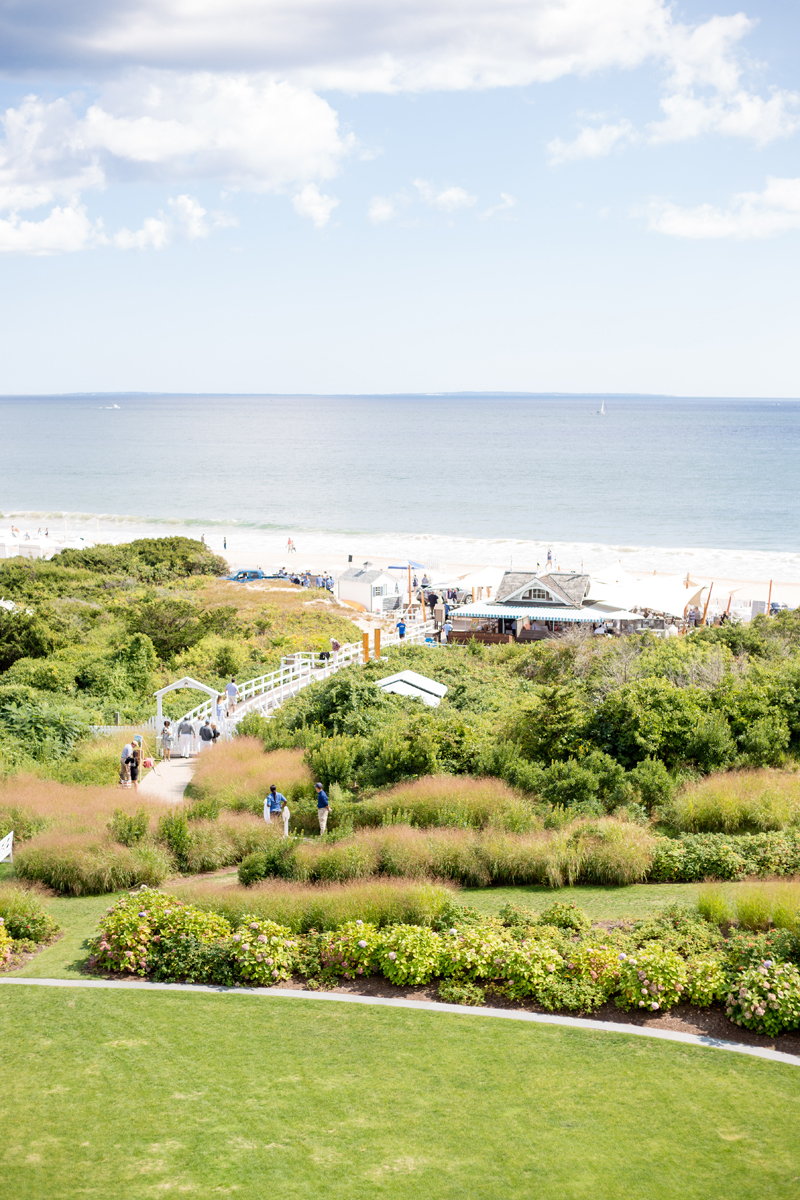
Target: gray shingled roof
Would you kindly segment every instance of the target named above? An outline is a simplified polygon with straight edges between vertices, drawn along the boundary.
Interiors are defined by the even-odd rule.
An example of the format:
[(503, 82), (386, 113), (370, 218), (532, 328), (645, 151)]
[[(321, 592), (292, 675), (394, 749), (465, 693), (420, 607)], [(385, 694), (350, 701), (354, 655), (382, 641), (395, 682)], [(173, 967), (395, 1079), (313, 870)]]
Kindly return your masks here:
[(357, 581), (367, 584), (371, 584), (380, 577), (386, 574), (383, 570), (377, 569), (367, 569), (351, 567), (339, 576), (339, 581)]
[(570, 607), (580, 607), (582, 603), (589, 586), (589, 576), (584, 574), (560, 573), (541, 574), (534, 572), (524, 572), (506, 571), (501, 581), (494, 602), (502, 603), (520, 591), (540, 584), (550, 591), (554, 599)]

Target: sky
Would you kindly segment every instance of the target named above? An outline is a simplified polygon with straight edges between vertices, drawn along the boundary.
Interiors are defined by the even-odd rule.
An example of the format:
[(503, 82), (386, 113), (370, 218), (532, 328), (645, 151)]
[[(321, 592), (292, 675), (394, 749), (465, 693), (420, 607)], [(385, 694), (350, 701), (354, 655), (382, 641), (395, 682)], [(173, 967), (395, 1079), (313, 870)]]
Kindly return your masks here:
[(114, 391), (337, 393), (474, 391), (609, 392), (719, 396), (800, 397), (800, 263), (800, 7), (780, 0), (670, 4), (662, 0), (98, 0), (1, 0), (0, 19), (0, 394)]

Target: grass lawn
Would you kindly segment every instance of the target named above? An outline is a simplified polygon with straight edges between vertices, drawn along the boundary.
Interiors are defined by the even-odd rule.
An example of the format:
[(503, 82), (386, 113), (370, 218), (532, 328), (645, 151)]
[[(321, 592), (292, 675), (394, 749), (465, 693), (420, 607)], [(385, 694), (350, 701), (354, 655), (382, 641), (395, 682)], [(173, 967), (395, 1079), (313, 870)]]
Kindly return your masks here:
[(624, 1200), (682, 1200), (795, 1198), (800, 1190), (800, 1149), (796, 1135), (800, 1093), (798, 1069), (721, 1052), (590, 1031), (530, 1026), (493, 1019), (244, 996), (31, 989), (0, 987), (0, 1037), (4, 1060), (0, 1113), (0, 1196), (44, 1200), (91, 1196), (130, 1200), (169, 1195), (351, 1199), (364, 1196), (469, 1200)]

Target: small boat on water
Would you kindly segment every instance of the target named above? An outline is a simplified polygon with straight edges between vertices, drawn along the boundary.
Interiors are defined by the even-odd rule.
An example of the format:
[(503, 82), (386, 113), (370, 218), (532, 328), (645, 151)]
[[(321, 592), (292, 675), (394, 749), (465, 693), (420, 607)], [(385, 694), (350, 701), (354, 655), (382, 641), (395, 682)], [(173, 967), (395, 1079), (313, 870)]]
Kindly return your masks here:
[(606, 414), (604, 401), (605, 400), (601, 401), (601, 408), (602, 409), (598, 410), (597, 415), (601, 415), (605, 416)]

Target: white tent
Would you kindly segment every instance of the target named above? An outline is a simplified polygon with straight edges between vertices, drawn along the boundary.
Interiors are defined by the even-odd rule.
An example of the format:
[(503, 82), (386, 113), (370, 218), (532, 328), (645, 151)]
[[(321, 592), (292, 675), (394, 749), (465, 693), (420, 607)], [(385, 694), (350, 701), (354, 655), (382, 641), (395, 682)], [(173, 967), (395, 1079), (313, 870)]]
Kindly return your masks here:
[(618, 566), (609, 568), (592, 577), (588, 598), (609, 605), (630, 608), (635, 607), (646, 608), (682, 618), (686, 606), (700, 605), (707, 585), (689, 581), (688, 588), (684, 579), (676, 575), (634, 574)]

